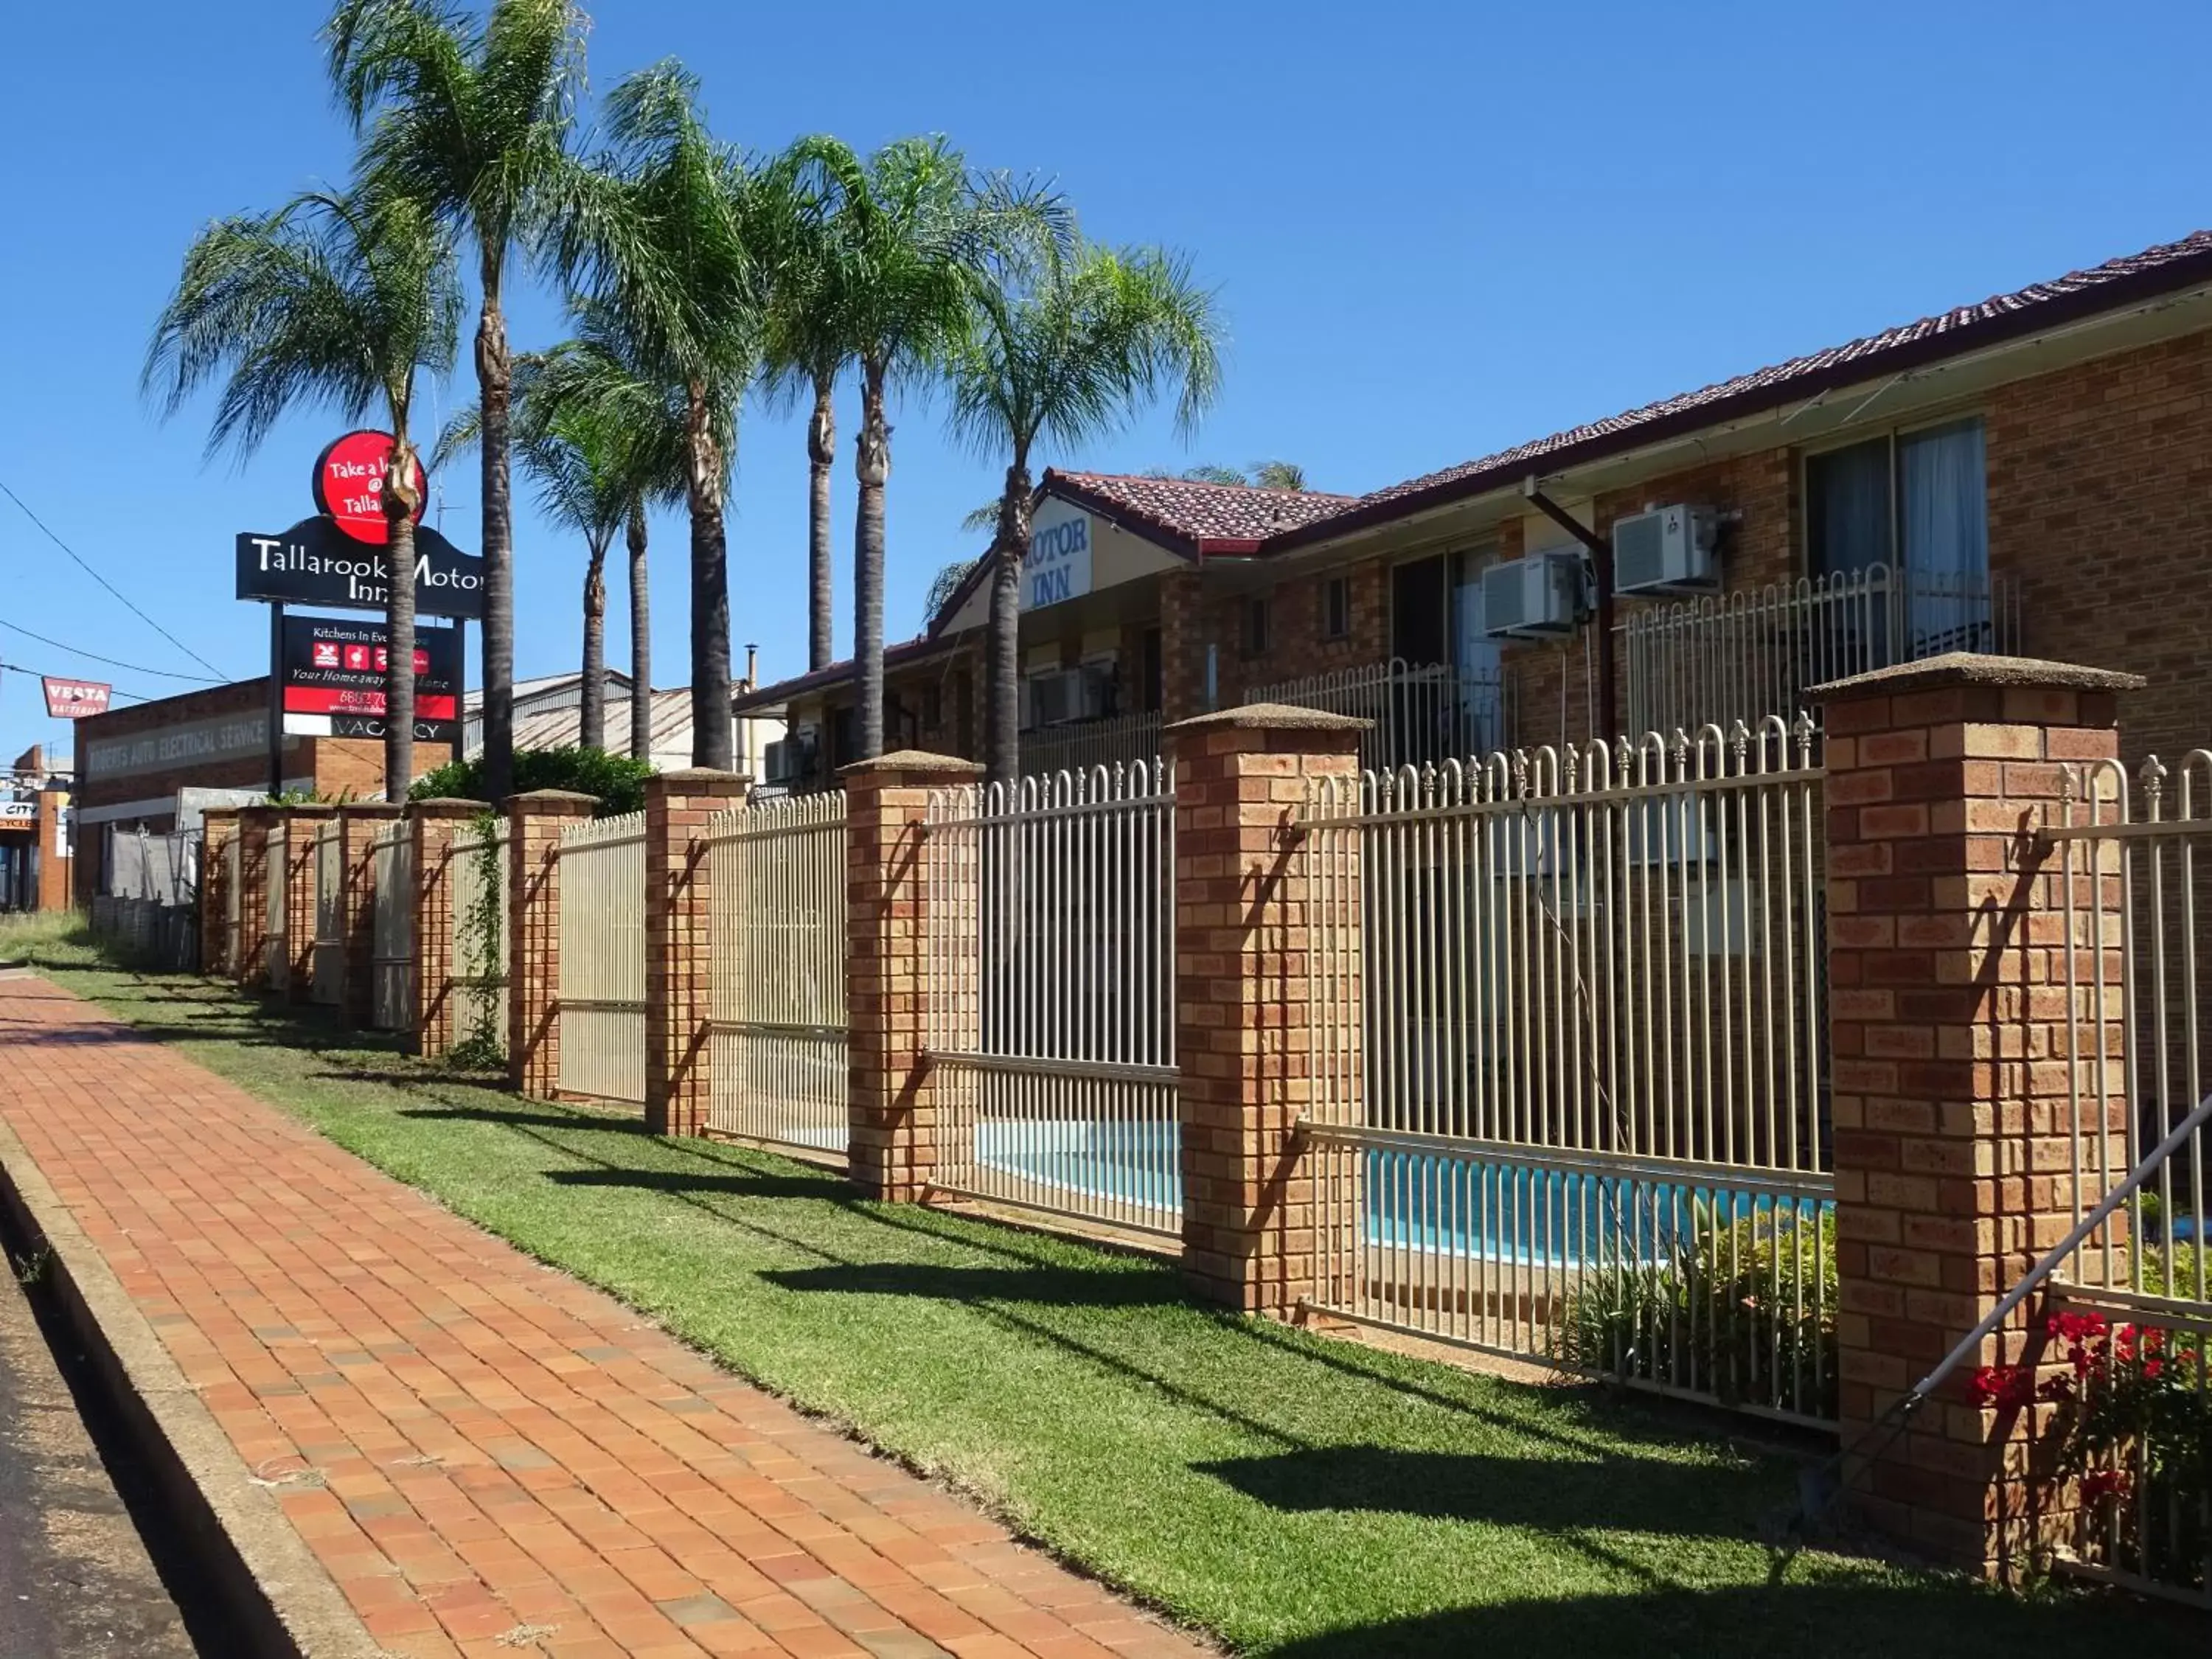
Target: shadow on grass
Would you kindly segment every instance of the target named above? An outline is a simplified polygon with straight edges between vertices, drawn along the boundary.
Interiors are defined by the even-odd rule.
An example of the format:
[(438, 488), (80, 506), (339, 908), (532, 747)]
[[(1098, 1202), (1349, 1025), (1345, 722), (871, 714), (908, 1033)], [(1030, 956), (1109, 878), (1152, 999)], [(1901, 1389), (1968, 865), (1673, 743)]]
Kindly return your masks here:
[[(554, 1109), (533, 1109), (526, 1105), (507, 1108), (445, 1105), (433, 1108), (402, 1108), (398, 1115), (414, 1121), (474, 1122), (516, 1129), (576, 1130), (652, 1139), (641, 1119), (582, 1111), (569, 1113)], [(495, 1075), (456, 1072), (443, 1073), (427, 1071), (412, 1074), (398, 1073), (366, 1076), (336, 1072), (319, 1074), (343, 1080), (389, 1082), (397, 1086), (411, 1086), (434, 1080), (484, 1087), (488, 1091), (506, 1091), (507, 1081)], [(629, 1165), (608, 1165), (607, 1169), (620, 1174)], [(479, 1074), (486, 1079), (479, 1085), (472, 1080)]]
[(665, 1171), (630, 1169), (585, 1169), (550, 1170), (547, 1178), (556, 1185), (574, 1188), (629, 1188), (681, 1197), (687, 1194), (720, 1194), (734, 1198), (769, 1200), (790, 1198), (838, 1200), (850, 1196), (850, 1190), (842, 1181), (826, 1174), (819, 1177), (792, 1176), (738, 1170), (723, 1175), (689, 1170)]
[(1286, 1512), (1348, 1511), (1388, 1513), (1559, 1531), (1596, 1526), (1609, 1530), (1712, 1536), (1730, 1516), (1741, 1520), (1772, 1504), (1778, 1492), (1772, 1470), (1748, 1463), (1690, 1468), (1630, 1457), (1529, 1459), (1339, 1444), (1193, 1466), (1261, 1503)]
[[(1888, 1652), (1901, 1656), (1940, 1650), (1948, 1659), (2012, 1658), (2034, 1651), (2120, 1651), (2119, 1642), (2140, 1652), (2145, 1626), (2133, 1619), (2117, 1628), (2090, 1603), (2025, 1602), (1955, 1581), (1929, 1580), (1917, 1587), (1850, 1583), (1749, 1585), (1709, 1590), (1671, 1589), (1547, 1601), (1519, 1600), (1322, 1632), (1269, 1649), (1271, 1659), (1454, 1659), (1485, 1654), (1511, 1655), (1514, 1659), (1589, 1659), (1591, 1655), (1632, 1654), (1638, 1656), (1784, 1654), (1794, 1659)], [(1930, 1620), (1940, 1619), (1941, 1638), (1932, 1638)], [(2081, 1645), (2051, 1649), (2039, 1645), (2056, 1641)], [(2185, 1638), (2177, 1620), (2174, 1641)]]
[(1139, 1269), (1118, 1273), (1041, 1266), (1027, 1269), (882, 1262), (763, 1272), (763, 1282), (795, 1291), (904, 1296), (963, 1303), (1026, 1303), (1082, 1307), (1173, 1305), (1187, 1300), (1174, 1279), (1165, 1272)]

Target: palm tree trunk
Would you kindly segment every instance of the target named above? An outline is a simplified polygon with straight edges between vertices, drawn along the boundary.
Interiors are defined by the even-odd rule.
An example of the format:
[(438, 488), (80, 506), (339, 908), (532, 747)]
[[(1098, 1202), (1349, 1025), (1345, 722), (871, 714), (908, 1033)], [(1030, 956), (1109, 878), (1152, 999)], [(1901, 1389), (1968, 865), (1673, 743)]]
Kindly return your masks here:
[(482, 627), (484, 788), (490, 800), (500, 803), (513, 791), (514, 582), (510, 488), (511, 362), (501, 305), (500, 263), (487, 256), (482, 268), (483, 301), (475, 351), (479, 383), (482, 532), (485, 611)]
[(630, 709), (630, 754), (635, 759), (650, 759), (652, 744), (650, 603), (647, 574), (647, 522), (642, 501), (632, 502), (627, 526), (627, 542), (629, 562), (631, 705)]
[(819, 375), (814, 380), (814, 407), (808, 430), (808, 451), (810, 465), (810, 532), (809, 669), (814, 672), (828, 666), (834, 655), (834, 604), (831, 508), (835, 440), (834, 380)]
[(591, 542), (583, 593), (583, 635), (579, 738), (582, 747), (604, 750), (605, 741), (605, 709), (607, 692), (605, 635), (606, 595), (604, 571), (608, 541), (602, 537)]
[(691, 521), (691, 622), (693, 765), (726, 771), (732, 766), (732, 664), (726, 534), (722, 495), (723, 468), (709, 422), (705, 386), (695, 381), (690, 388), (690, 501)]
[(416, 645), (415, 518), (422, 496), (413, 485), (416, 455), (398, 422), (393, 443), (381, 492), (387, 532), (386, 664), (385, 696), (386, 758), (386, 799), (404, 801), (413, 778), (416, 675), (413, 669)]
[(986, 756), (988, 780), (1012, 786), (1019, 775), (1019, 585), (1024, 554), (1030, 542), (1030, 485), (1024, 447), (1008, 469), (992, 555), (994, 561), (989, 611), (988, 689)]
[(884, 418), (884, 371), (880, 362), (864, 363), (862, 426), (856, 449), (856, 473), (860, 487), (856, 526), (854, 590), (859, 706), (856, 759), (871, 759), (883, 753), (884, 732), (884, 596), (885, 565), (884, 489), (890, 470), (889, 428)]

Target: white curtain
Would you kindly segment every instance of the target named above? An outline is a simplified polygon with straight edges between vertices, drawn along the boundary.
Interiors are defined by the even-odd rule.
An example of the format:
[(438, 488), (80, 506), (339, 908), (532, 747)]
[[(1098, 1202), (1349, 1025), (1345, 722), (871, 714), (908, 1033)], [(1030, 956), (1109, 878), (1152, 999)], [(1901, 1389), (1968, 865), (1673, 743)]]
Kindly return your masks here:
[(1916, 654), (1953, 649), (1986, 649), (1988, 562), (1984, 428), (1978, 418), (1899, 436), (1898, 453), (1902, 511), (1903, 560), (1909, 584), (1908, 625), (1915, 636)]

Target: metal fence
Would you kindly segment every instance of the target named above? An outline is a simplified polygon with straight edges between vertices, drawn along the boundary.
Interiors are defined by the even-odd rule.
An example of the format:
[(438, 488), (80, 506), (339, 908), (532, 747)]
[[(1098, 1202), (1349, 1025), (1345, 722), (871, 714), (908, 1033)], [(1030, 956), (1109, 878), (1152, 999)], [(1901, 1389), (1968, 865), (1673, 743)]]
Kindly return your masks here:
[(198, 914), (202, 837), (198, 830), (160, 833), (106, 826), (97, 890), (92, 897), (88, 921), (94, 933), (117, 944), (151, 966), (191, 972), (200, 967)]
[(242, 889), (243, 836), (234, 835), (226, 845), (224, 880), (225, 923), (223, 970), (235, 975), (243, 972), (246, 965), (241, 961), (243, 927), (246, 901)]
[(939, 1135), (936, 1184), (951, 1192), (1147, 1232), (1174, 1234), (1181, 1224), (1180, 1123), (1175, 1047), (1173, 792), (1170, 775), (1158, 763), (934, 793), (927, 805), (923, 846), (927, 1033)]
[(2014, 655), (2021, 647), (2021, 616), (2017, 593), (1996, 579), (1898, 571), (1877, 563), (1856, 571), (1772, 584), (1761, 589), (1694, 599), (1638, 611), (1621, 621), (1626, 718), (1632, 731), (1693, 729), (1707, 722), (1777, 715), (1788, 718), (1804, 707), (1806, 688), (1831, 680), (1954, 651)]
[(406, 1031), (413, 1027), (416, 979), (416, 864), (412, 824), (397, 820), (379, 829), (372, 842), (372, 872), (371, 1021), (377, 1029)]
[(311, 1001), (319, 1005), (336, 1006), (342, 1000), (345, 963), (344, 921), (344, 860), (340, 825), (333, 819), (314, 827), (313, 876), (313, 886)]
[(1099, 767), (1127, 766), (1152, 763), (1160, 757), (1164, 716), (1158, 712), (1138, 714), (1021, 734), (1018, 761), (1023, 776), (1048, 776), (1062, 772), (1083, 772)]
[(286, 821), (280, 820), (268, 827), (264, 837), (264, 966), (267, 987), (272, 993), (283, 994), (289, 987), (290, 969), (286, 895), (289, 838)]
[(454, 836), (447, 853), (452, 897), (450, 975), (451, 1028), (458, 1042), (505, 1054), (510, 1040), (507, 988), (512, 950), (507, 936), (510, 884), (508, 826), (502, 821)]
[(1821, 774), (1811, 764), (1812, 724), (1803, 718), (1632, 744), (1493, 754), (1478, 762), (1321, 781), (1302, 827), (1320, 1083), (1308, 1122), (1322, 1194), (1315, 1218), (1319, 1305), (1352, 1319), (1805, 1421), (1834, 1417), (1832, 1215), (1822, 1077)]
[(2212, 848), (2212, 751), (2196, 750), (2172, 770), (2154, 757), (2142, 764), (2131, 793), (2126, 772), (2111, 761), (2074, 771), (2062, 821), (2045, 832), (2045, 846), (2057, 850), (2066, 922), (2061, 969), (2069, 996), (2064, 1051), (2072, 1156), (2059, 1181), (2073, 1220), (2078, 1224), (2138, 1166), (2156, 1158), (2149, 1179), (2061, 1267), (2048, 1306), (2071, 1324), (2053, 1328), (2045, 1358), (2071, 1364), (2058, 1375), (2063, 1397), (2051, 1432), (2081, 1478), (2070, 1570), (2212, 1607), (2212, 1288), (2203, 1233), (2212, 1147), (2202, 1125), (2162, 1157), (2160, 1149), (2212, 1087), (2212, 862), (2200, 873), (2196, 855)]
[(559, 848), (559, 1088), (566, 1093), (642, 1104), (645, 1097), (645, 823), (641, 811), (581, 824), (564, 832)]
[(808, 1152), (844, 1155), (849, 1140), (845, 981), (848, 804), (841, 791), (766, 803), (714, 817), (706, 835), (713, 900), (709, 921), (711, 1027), (709, 1127), (716, 1132)]
[(1249, 688), (1243, 699), (1247, 703), (1277, 702), (1365, 719), (1373, 723), (1361, 738), (1361, 765), (1379, 772), (1407, 765), (1439, 764), (1493, 750), (1507, 740), (1508, 697), (1502, 675), (1464, 674), (1447, 665), (1412, 665), (1401, 659)]

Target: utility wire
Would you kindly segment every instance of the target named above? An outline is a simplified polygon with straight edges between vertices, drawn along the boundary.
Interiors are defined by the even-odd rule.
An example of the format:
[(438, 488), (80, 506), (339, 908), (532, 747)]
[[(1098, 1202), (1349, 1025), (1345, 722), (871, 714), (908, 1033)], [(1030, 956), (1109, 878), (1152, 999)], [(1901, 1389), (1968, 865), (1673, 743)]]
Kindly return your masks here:
[(54, 532), (1, 479), (0, 490), (51, 540), (108, 592), (173, 646), (218, 677), (213, 683), (222, 683), (221, 671), (162, 626), (110, 582)]
[[(48, 675), (42, 671), (12, 663), (0, 662), (0, 671), (42, 678), (70, 678)], [(111, 695), (115, 698), (140, 702), (154, 701), (144, 695), (111, 687)], [(3, 772), (9, 769), (0, 769)]]
[(136, 672), (204, 684), (226, 684), (228, 680), (153, 668), (107, 657), (51, 638), (13, 623), (0, 619), (0, 629), (20, 634), (57, 649), (94, 661)]

